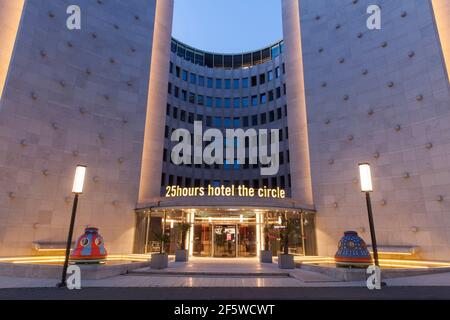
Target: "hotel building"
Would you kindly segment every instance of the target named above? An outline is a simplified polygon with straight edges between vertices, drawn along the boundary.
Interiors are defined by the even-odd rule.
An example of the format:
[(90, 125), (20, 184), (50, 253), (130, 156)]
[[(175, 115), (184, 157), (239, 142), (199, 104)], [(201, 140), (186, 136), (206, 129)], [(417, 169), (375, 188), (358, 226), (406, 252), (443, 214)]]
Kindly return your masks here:
[[(264, 229), (266, 225), (274, 226), (269, 239), (274, 255), (281, 244), (277, 232), (285, 218), (294, 223), (289, 250), (292, 254), (333, 256), (343, 231), (354, 230), (371, 243), (364, 197), (359, 188), (358, 163), (371, 163), (374, 179), (373, 206), (379, 246), (390, 248), (413, 248), (419, 259), (450, 260), (450, 92), (448, 70), (450, 63), (450, 0), (335, 0), (282, 0), (283, 39), (251, 52), (237, 53), (206, 52), (171, 37), (174, 0), (96, 0), (50, 1), (0, 0), (0, 256), (29, 255), (56, 248), (66, 239), (71, 203), (71, 185), (75, 166), (82, 163), (89, 168), (76, 222), (76, 234), (80, 234), (86, 225), (99, 227), (110, 253), (147, 253), (159, 250), (155, 236), (163, 227), (171, 237), (169, 253), (180, 247), (179, 223), (184, 222), (191, 224), (186, 247), (194, 257), (256, 257), (265, 244)], [(260, 165), (245, 163), (174, 165), (171, 160), (173, 130), (183, 128), (193, 133), (195, 121), (201, 122), (204, 129), (280, 129), (279, 172), (272, 176), (261, 175)], [(381, 8), (381, 30), (369, 30), (367, 8), (374, 3)], [(66, 24), (70, 4), (81, 8), (81, 30), (69, 30)], [(204, 188), (205, 196), (188, 194), (196, 188)], [(172, 197), (166, 196), (173, 186), (181, 192)], [(221, 192), (216, 195), (207, 195), (212, 188)], [(277, 194), (263, 193), (276, 188)]]

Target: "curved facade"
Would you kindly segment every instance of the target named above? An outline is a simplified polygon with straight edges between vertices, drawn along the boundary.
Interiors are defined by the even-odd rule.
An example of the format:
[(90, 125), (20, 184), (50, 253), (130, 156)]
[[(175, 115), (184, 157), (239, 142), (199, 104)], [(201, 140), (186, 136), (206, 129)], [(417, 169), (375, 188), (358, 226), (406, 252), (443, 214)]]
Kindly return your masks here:
[[(272, 188), (281, 187), (290, 195), (289, 145), (287, 119), (285, 68), (282, 51), (284, 47), (282, 42), (257, 52), (274, 51), (274, 55), (265, 58), (265, 62), (254, 60), (254, 65), (243, 68), (227, 68), (222, 64), (211, 67), (204, 63), (193, 63), (187, 54), (182, 57), (174, 44), (184, 48), (188, 47), (172, 39), (172, 51), (170, 56), (169, 85), (167, 101), (165, 137), (165, 149), (163, 155), (162, 195), (164, 195), (165, 187), (174, 184), (185, 187), (196, 187), (212, 185), (243, 185), (256, 188), (263, 186)], [(280, 129), (280, 167), (277, 175), (268, 177), (261, 176), (259, 164), (249, 164), (248, 157), (245, 165), (230, 163), (211, 165), (204, 164), (187, 166), (174, 165), (171, 161), (171, 151), (174, 145), (170, 138), (174, 129), (184, 128), (194, 132), (194, 121), (202, 122), (203, 130), (211, 128), (219, 129), (225, 134), (226, 129)], [(203, 55), (219, 56), (227, 56), (220, 54), (209, 54), (193, 49), (197, 56)], [(232, 62), (238, 56), (254, 55), (245, 53), (241, 55), (230, 55)]]
[[(296, 227), (288, 249), (295, 254), (333, 256), (343, 231), (356, 230), (368, 243), (370, 238), (364, 198), (358, 184), (358, 163), (371, 163), (374, 179), (373, 206), (379, 246), (388, 250), (420, 252), (415, 258), (447, 260), (450, 252), (450, 178), (450, 156), (449, 19), (450, 0), (379, 0), (382, 11), (381, 30), (367, 29), (369, 0), (350, 1), (283, 0), (283, 40), (252, 52), (229, 54), (206, 52), (171, 38), (173, 0), (75, 1), (84, 16), (81, 31), (66, 28), (67, 7), (60, 2), (18, 1), (16, 6), (1, 0), (0, 87), (2, 93), (0, 116), (0, 256), (42, 254), (37, 248), (57, 248), (65, 239), (71, 202), (71, 185), (74, 166), (87, 164), (88, 174), (78, 213), (75, 233), (80, 233), (86, 225), (99, 227), (110, 253), (147, 253), (159, 250), (156, 234), (163, 231), (171, 235), (170, 253), (180, 248), (180, 223), (191, 224), (186, 248), (191, 255), (205, 257), (255, 257), (266, 243), (263, 227), (271, 226), (273, 231), (269, 239), (274, 254), (281, 250), (280, 231), (288, 219)], [(202, 133), (211, 128), (222, 134), (230, 129), (279, 130), (278, 171), (275, 175), (264, 176), (261, 164), (251, 164), (247, 155), (243, 163), (233, 162), (208, 165), (194, 152), (191, 164), (174, 165), (171, 153), (180, 141), (171, 141), (173, 131), (182, 129), (193, 137), (196, 125), (201, 125)], [(239, 147), (237, 142), (224, 139), (224, 146)], [(201, 142), (202, 150), (209, 144)]]

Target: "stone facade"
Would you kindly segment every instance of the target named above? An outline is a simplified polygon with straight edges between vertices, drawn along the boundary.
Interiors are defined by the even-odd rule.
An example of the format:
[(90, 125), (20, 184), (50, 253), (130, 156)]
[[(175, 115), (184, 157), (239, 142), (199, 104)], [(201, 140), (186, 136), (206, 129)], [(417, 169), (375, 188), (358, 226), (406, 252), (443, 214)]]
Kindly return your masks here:
[[(440, 41), (444, 44), (449, 42), (448, 33), (442, 32), (439, 38), (430, 1), (414, 0), (376, 1), (382, 8), (382, 30), (368, 30), (366, 9), (374, 1), (329, 1), (301, 0), (300, 7), (306, 97), (314, 199), (317, 211), (317, 241), (320, 255), (333, 255), (340, 237), (344, 231), (352, 229), (361, 232), (366, 241), (370, 239), (364, 196), (359, 192), (358, 162), (371, 162), (374, 179), (373, 205), (378, 245), (408, 245), (420, 247), (423, 258), (448, 260), (450, 252), (450, 161), (450, 99), (449, 86)], [(443, 9), (448, 1), (439, 1)], [(448, 21), (448, 15), (441, 18)]]
[[(99, 226), (107, 245), (110, 252), (131, 252), (134, 224), (134, 210), (138, 196), (149, 84), (153, 56), (160, 57), (162, 48), (152, 45), (156, 41), (170, 43), (171, 30), (154, 34), (156, 21), (171, 21), (173, 1), (140, 0), (122, 1), (117, 0), (101, 1), (56, 1), (35, 0), (26, 2), (6, 85), (4, 90), (0, 115), (0, 240), (0, 255), (24, 255), (32, 253), (32, 241), (65, 241), (70, 218), (72, 196), (71, 187), (75, 166), (82, 163), (88, 166), (85, 194), (81, 196), (76, 225), (75, 235), (81, 233), (85, 225)], [(73, 4), (81, 6), (82, 30), (68, 30), (66, 26), (66, 8)], [(165, 92), (166, 86), (159, 88), (160, 82), (152, 87)], [(167, 39), (160, 39), (161, 35), (168, 35)]]

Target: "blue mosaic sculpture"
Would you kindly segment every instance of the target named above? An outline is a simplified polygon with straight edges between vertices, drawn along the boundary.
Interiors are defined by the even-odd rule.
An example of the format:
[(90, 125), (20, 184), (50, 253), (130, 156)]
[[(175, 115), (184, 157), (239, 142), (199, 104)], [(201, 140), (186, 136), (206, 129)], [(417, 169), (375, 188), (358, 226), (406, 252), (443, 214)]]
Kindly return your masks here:
[(370, 253), (364, 240), (360, 237), (359, 237), (357, 232), (353, 231), (347, 231), (341, 239), (339, 243), (338, 250), (335, 256), (336, 267), (357, 268), (366, 268), (372, 264), (372, 259)]

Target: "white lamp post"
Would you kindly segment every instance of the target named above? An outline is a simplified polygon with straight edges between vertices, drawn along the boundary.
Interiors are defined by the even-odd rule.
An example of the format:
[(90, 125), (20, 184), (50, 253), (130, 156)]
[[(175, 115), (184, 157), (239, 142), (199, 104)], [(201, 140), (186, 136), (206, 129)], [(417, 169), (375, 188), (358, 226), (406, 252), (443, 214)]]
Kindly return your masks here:
[(63, 268), (61, 283), (58, 284), (58, 287), (67, 287), (66, 279), (69, 260), (71, 246), (72, 242), (73, 232), (75, 221), (78, 202), (79, 195), (83, 193), (84, 182), (86, 173), (87, 167), (82, 165), (77, 165), (76, 169), (72, 191), (74, 195), (74, 199), (71, 218), (68, 236), (66, 248), (65, 260)]
[(379, 267), (378, 251), (377, 246), (376, 236), (371, 203), (370, 194), (373, 190), (370, 164), (366, 163), (359, 164), (360, 179), (361, 191), (365, 193), (366, 197), (366, 201), (368, 213), (369, 222), (372, 244), (375, 265)]

